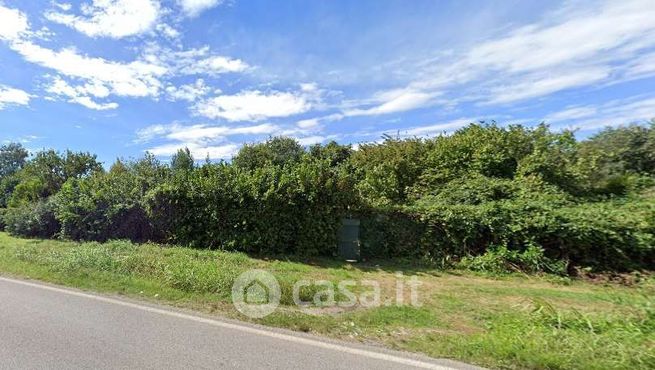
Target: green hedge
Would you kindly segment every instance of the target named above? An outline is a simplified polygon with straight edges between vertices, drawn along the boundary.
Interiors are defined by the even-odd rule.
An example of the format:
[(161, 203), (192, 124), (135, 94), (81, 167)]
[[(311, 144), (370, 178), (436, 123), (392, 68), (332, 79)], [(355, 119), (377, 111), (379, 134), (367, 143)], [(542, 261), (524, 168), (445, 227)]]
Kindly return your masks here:
[(530, 128), (518, 125), (502, 126), (494, 124), (472, 124), (452, 134), (428, 139), (402, 139), (387, 137), (382, 142), (360, 145), (357, 150), (334, 143), (305, 149), (291, 138), (272, 138), (263, 143), (244, 146), (231, 163), (221, 162), (196, 166), (189, 150), (180, 150), (166, 166), (150, 155), (136, 161), (117, 161), (106, 172), (89, 153), (40, 152), (8, 180), (3, 180), (3, 196), (11, 207), (4, 217), (7, 231), (24, 236), (55, 236), (78, 240), (129, 239), (133, 241), (161, 241), (203, 248), (218, 248), (271, 256), (306, 255), (336, 255), (338, 231), (342, 217), (355, 216), (362, 219), (362, 250), (365, 257), (425, 259), (449, 265), (467, 258), (471, 266), (494, 266), (499, 269), (517, 263), (535, 267), (543, 261), (562, 261), (577, 265), (613, 270), (653, 268), (655, 176), (651, 159), (643, 157), (655, 146), (655, 126), (618, 129), (579, 143), (572, 132), (551, 132), (545, 124)]
[(4, 208), (0, 208), (0, 231), (4, 231), (6, 226), (6, 224), (4, 220), (5, 214), (7, 210)]
[(80, 180), (76, 179), (66, 182), (56, 197), (56, 217), (61, 223), (61, 236), (68, 239), (79, 240), (106, 241), (112, 239), (127, 239), (138, 242), (142, 242), (157, 239), (152, 224), (143, 204), (143, 198), (134, 177), (128, 174), (116, 176), (111, 172), (107, 174), (97, 174), (91, 177)]
[(505, 246), (510, 250), (522, 252), (534, 245), (541, 246), (547, 258), (568, 261), (573, 265), (591, 266), (601, 269), (623, 270), (639, 268), (652, 268), (655, 264), (655, 201), (644, 200), (621, 203), (614, 201), (570, 205), (562, 207), (535, 200), (504, 200), (475, 205), (449, 204), (437, 204), (397, 208), (380, 215), (367, 215), (362, 223), (363, 253), (369, 257), (402, 257), (426, 259), (438, 262), (483, 254), (492, 246)]
[(236, 166), (216, 165), (206, 166), (193, 172), (189, 177), (179, 178), (156, 189), (148, 195), (149, 212), (159, 230), (165, 231), (167, 241), (194, 246), (236, 250), (259, 254), (333, 255), (336, 251), (336, 237), (341, 218), (346, 215), (348, 206), (354, 203), (352, 183), (345, 174), (332, 167), (325, 161), (315, 162), (303, 162), (293, 166), (273, 166), (252, 170), (242, 169)]
[(60, 229), (60, 224), (55, 215), (54, 210), (55, 208), (53, 198), (42, 200), (35, 203), (29, 203), (17, 207), (6, 209), (4, 216), (5, 228), (10, 234), (15, 235), (30, 237), (50, 238), (56, 236)]

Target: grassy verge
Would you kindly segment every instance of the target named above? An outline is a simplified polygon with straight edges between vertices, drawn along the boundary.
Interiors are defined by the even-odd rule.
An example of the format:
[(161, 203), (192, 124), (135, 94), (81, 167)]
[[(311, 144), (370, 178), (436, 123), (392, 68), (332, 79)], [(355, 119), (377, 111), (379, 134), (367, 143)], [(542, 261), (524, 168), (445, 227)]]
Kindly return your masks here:
[[(488, 276), (457, 271), (438, 271), (394, 264), (348, 264), (322, 260), (299, 262), (253, 259), (243, 254), (150, 245), (139, 245), (118, 241), (101, 244), (19, 239), (0, 233), (0, 272), (5, 275), (27, 277), (95, 291), (125, 295), (245, 320), (230, 304), (231, 284), (240, 273), (253, 268), (266, 269), (280, 280), (283, 305), (273, 314), (255, 322), (325, 335), (337, 338), (382, 344), (393, 348), (424, 353), (436, 357), (448, 357), (493, 368), (573, 369), (622, 369), (655, 368), (655, 281), (647, 277), (630, 285), (604, 284), (546, 276)], [(315, 309), (308, 313), (290, 304), (293, 283), (300, 279), (327, 280), (336, 283), (347, 279), (378, 281), (381, 287), (382, 302), (396, 297), (396, 271), (403, 271), (405, 278), (416, 274), (422, 283), (418, 291), (422, 306), (397, 305), (368, 308), (357, 306), (345, 309)], [(309, 289), (300, 292), (305, 299), (311, 298), (316, 291)]]

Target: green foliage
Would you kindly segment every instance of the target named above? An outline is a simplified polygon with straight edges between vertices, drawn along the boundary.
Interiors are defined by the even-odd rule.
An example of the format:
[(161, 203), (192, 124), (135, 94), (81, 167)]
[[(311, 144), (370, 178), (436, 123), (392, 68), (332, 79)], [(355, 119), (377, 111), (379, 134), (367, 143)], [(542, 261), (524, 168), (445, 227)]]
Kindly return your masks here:
[(20, 182), (20, 180), (16, 174), (11, 174), (13, 175), (8, 175), (0, 179), (0, 207), (7, 207), (9, 200), (13, 193), (16, 187)]
[(449, 182), (440, 188), (437, 193), (432, 196), (426, 196), (421, 200), (424, 202), (428, 200), (435, 202), (447, 204), (469, 204), (473, 205), (493, 201), (508, 199), (512, 199), (519, 196), (519, 185), (515, 182), (511, 180), (500, 178), (492, 178), (477, 174), (471, 174)]
[(4, 231), (6, 226), (5, 220), (6, 208), (0, 208), (0, 231)]
[(634, 188), (640, 182), (640, 178), (651, 178), (655, 173), (655, 121), (652, 121), (649, 126), (632, 125), (615, 128), (607, 128), (591, 138), (580, 143), (579, 148), (578, 160), (575, 167), (577, 171), (584, 174), (584, 184), (589, 190), (599, 194), (614, 195), (624, 195)]
[(171, 170), (175, 173), (185, 174), (193, 170), (195, 163), (194, 159), (190, 152), (189, 148), (185, 148), (177, 151), (178, 152), (171, 157)]
[(576, 143), (571, 131), (558, 134), (549, 131), (547, 126), (542, 124), (533, 129), (518, 125), (502, 128), (493, 123), (491, 124), (472, 124), (456, 132), (451, 136), (442, 136), (434, 139), (433, 149), (428, 153), (425, 173), (421, 177), (416, 190), (420, 193), (429, 193), (454, 180), (471, 174), (480, 175), (491, 178), (512, 179), (522, 177), (536, 177), (549, 184), (568, 190), (574, 190), (573, 175), (569, 170), (569, 164), (573, 159)]
[(16, 175), (25, 165), (27, 161), (28, 153), (20, 143), (9, 143), (0, 147), (0, 207), (6, 207), (9, 199), (19, 181), (18, 177)]
[(28, 155), (28, 151), (19, 143), (11, 143), (0, 146), (0, 180), (17, 172), (25, 165)]
[(6, 219), (22, 220), (6, 227), (16, 234), (33, 235), (27, 211), (54, 198), (54, 213), (62, 228), (51, 233), (75, 240), (104, 240), (122, 238), (138, 241), (165, 241), (203, 248), (214, 248), (268, 255), (335, 255), (340, 218), (352, 216), (361, 218), (362, 251), (366, 257), (422, 259), (449, 267), (459, 261), (473, 269), (506, 270), (510, 265), (525, 271), (560, 271), (562, 266), (589, 266), (601, 270), (625, 270), (651, 268), (655, 263), (655, 229), (653, 155), (654, 124), (608, 129), (586, 141), (577, 142), (572, 132), (552, 132), (544, 123), (531, 129), (520, 125), (503, 126), (482, 122), (431, 139), (385, 137), (383, 143), (361, 144), (357, 149), (332, 142), (305, 149), (292, 138), (274, 137), (263, 143), (244, 146), (232, 161), (197, 166), (188, 148), (177, 151), (168, 167), (149, 154), (137, 161), (117, 161), (106, 173), (89, 153), (42, 151), (25, 163), (21, 146), (3, 147), (5, 159), (0, 186), (0, 207), (9, 206)]
[(622, 203), (613, 201), (583, 204), (552, 203), (549, 198), (493, 201), (475, 205), (426, 202), (394, 211), (386, 215), (366, 220), (366, 231), (363, 235), (364, 241), (364, 251), (373, 256), (381, 254), (387, 257), (401, 256), (431, 260), (438, 262), (483, 254), (490, 248), (496, 245), (506, 246), (512, 251), (522, 253), (532, 246), (541, 246), (548, 258), (569, 262), (574, 265), (593, 266), (599, 269), (624, 270), (639, 268), (647, 268), (655, 263), (655, 244), (653, 224), (655, 205), (652, 199)]
[(607, 128), (581, 144), (581, 156), (596, 156), (599, 163), (606, 171), (617, 172), (628, 171), (638, 173), (655, 173), (655, 121), (651, 121), (650, 126), (645, 126), (633, 124), (628, 126), (613, 128)]
[(497, 246), (492, 245), (487, 249), (485, 253), (477, 256), (464, 257), (458, 264), (459, 267), (475, 271), (491, 272), (500, 274), (514, 272), (522, 272), (531, 273), (544, 272), (562, 275), (566, 273), (566, 263), (563, 261), (554, 261), (545, 256), (543, 248), (535, 245), (530, 245), (523, 251), (509, 250), (505, 245)]
[(357, 187), (364, 199), (374, 206), (383, 206), (393, 204), (401, 204), (408, 200), (411, 189), (416, 183), (427, 167), (426, 157), (433, 143), (419, 139), (413, 139), (401, 140), (386, 135), (383, 143), (362, 144), (352, 157), (352, 165), (358, 176), (358, 182)]
[(316, 160), (326, 160), (333, 166), (337, 166), (342, 164), (349, 160), (353, 153), (352, 147), (349, 145), (341, 145), (331, 140), (329, 143), (324, 145), (319, 144), (315, 144), (309, 147), (309, 155)]
[(121, 161), (117, 161), (108, 172), (98, 172), (87, 178), (71, 178), (63, 186), (56, 198), (56, 214), (61, 223), (61, 237), (77, 240), (87, 240), (104, 241), (110, 239), (128, 239), (136, 241), (145, 241), (158, 238), (146, 211), (144, 201), (147, 192), (166, 178), (165, 168), (151, 156), (147, 156), (143, 159), (125, 164)]
[(225, 164), (207, 164), (193, 172), (187, 180), (176, 179), (159, 187), (149, 195), (149, 212), (160, 230), (166, 230), (168, 240), (189, 245), (238, 250), (254, 253), (273, 254), (333, 254), (336, 247), (336, 236), (340, 218), (344, 216), (348, 206), (354, 204), (352, 182), (344, 171), (331, 166), (330, 161), (306, 157), (294, 166), (270, 166), (249, 170)]
[(252, 170), (269, 166), (281, 166), (298, 163), (304, 155), (304, 150), (300, 144), (294, 139), (286, 137), (273, 137), (263, 143), (253, 144), (248, 144), (242, 147), (232, 161), (235, 166), (245, 169)]
[(60, 227), (54, 213), (54, 203), (52, 199), (43, 199), (34, 203), (30, 203), (19, 206), (21, 207), (10, 208), (4, 211), (4, 216), (5, 228), (10, 234), (31, 237), (50, 238), (55, 236), (58, 232)]
[(11, 206), (17, 206), (47, 198), (55, 194), (60, 190), (62, 185), (70, 178), (82, 178), (90, 175), (96, 172), (102, 171), (102, 167), (96, 159), (96, 156), (89, 153), (76, 153), (69, 151), (61, 154), (53, 150), (48, 150), (37, 153), (16, 175), (19, 178), (7, 203)]

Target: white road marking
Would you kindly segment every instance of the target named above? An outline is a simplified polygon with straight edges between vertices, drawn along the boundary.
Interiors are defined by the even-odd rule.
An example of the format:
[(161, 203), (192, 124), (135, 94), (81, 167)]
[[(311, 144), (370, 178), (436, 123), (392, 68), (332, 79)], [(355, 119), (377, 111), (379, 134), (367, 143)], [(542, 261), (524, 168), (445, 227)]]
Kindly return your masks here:
[(24, 281), (0, 277), (0, 281), (3, 281), (60, 293), (118, 305), (157, 314), (193, 321), (210, 325), (244, 332), (269, 337), (330, 350), (337, 351), (370, 358), (380, 360), (427, 369), (440, 370), (454, 370), (454, 368), (422, 361), (405, 358), (383, 353), (376, 352), (362, 349), (352, 348), (336, 344), (324, 342), (317, 340), (269, 331), (252, 327), (210, 319), (183, 313), (150, 307), (128, 302), (101, 296)]

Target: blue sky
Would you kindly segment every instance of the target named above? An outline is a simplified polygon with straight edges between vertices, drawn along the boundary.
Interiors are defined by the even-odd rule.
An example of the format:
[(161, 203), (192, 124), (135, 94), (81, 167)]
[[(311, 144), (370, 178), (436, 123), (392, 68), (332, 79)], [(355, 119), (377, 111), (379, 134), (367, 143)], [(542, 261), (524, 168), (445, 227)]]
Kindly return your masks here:
[(0, 0), (0, 142), (20, 141), (29, 149), (52, 148), (92, 151), (108, 164), (118, 157), (139, 157), (146, 149), (165, 160), (178, 148), (188, 146), (197, 158), (229, 159), (243, 143), (260, 141), (275, 135), (293, 136), (306, 145), (334, 140), (343, 143), (377, 141), (385, 133), (403, 136), (430, 136), (454, 130), (476, 119), (533, 125), (545, 120), (555, 129), (576, 128), (582, 138), (605, 126), (647, 121), (655, 115), (655, 0), (589, 1), (386, 1), (140, 0), (36, 1)]

